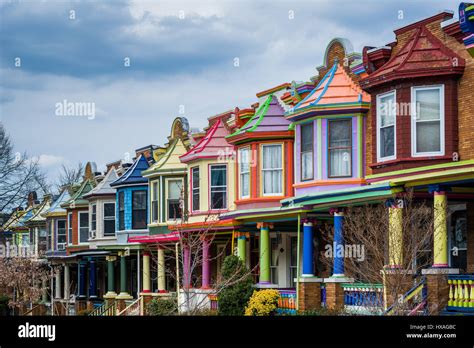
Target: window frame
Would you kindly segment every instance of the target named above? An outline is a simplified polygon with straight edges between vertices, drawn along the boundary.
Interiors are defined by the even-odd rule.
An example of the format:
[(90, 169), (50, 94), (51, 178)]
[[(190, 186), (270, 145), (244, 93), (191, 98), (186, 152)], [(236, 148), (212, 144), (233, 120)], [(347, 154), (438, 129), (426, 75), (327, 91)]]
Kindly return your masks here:
[[(260, 166), (261, 177), (260, 184), (260, 195), (266, 197), (279, 197), (284, 196), (285, 192), (285, 179), (284, 162), (285, 164), (284, 157), (284, 143), (280, 142), (281, 143), (270, 143), (260, 144), (260, 159), (261, 157)], [(273, 168), (271, 169), (264, 169), (264, 162), (263, 149), (267, 146), (280, 146), (281, 152), (281, 160), (282, 166), (278, 169)], [(264, 186), (265, 181), (264, 170), (281, 170), (282, 174), (281, 188), (281, 192), (277, 193), (265, 193)]]
[[(314, 139), (315, 141), (314, 132), (314, 121), (310, 121), (312, 122), (305, 123), (300, 125), (300, 181), (302, 182), (307, 181), (314, 180), (314, 143), (315, 145)], [(311, 177), (305, 178), (303, 178), (303, 153), (308, 153), (310, 152), (311, 154)], [(303, 127), (307, 127), (310, 126), (311, 128), (311, 142), (312, 146), (310, 151), (303, 151)]]
[[(87, 244), (90, 237), (89, 222), (89, 212), (88, 210), (86, 211), (78, 211), (77, 214), (78, 218), (77, 219), (78, 231), (77, 229), (78, 241), (78, 245), (83, 244)], [(87, 228), (88, 232), (87, 234), (88, 238), (87, 241), (83, 242), (81, 241), (81, 215), (83, 214), (87, 214), (87, 223), (86, 227), (82, 227), (83, 229), (86, 228)]]
[[(147, 196), (147, 190), (145, 189), (138, 189), (136, 190), (132, 190), (131, 193), (131, 204), (130, 209), (131, 207), (130, 213), (131, 211), (131, 230), (145, 230), (147, 227), (147, 215), (146, 217), (148, 207), (147, 204), (148, 197)], [(144, 211), (145, 213), (145, 226), (142, 228), (135, 228), (134, 225), (134, 211)], [(141, 209), (134, 209), (133, 203), (134, 201), (134, 195), (138, 192), (143, 192), (145, 195), (145, 200), (144, 198), (145, 204), (145, 208)]]
[[(160, 184), (159, 180), (152, 180), (150, 186), (150, 223), (159, 223), (160, 221), (160, 213), (159, 200)], [(153, 203), (156, 203), (156, 220), (155, 217), (155, 209), (154, 211), (155, 204)], [(154, 199), (155, 197), (156, 195), (156, 200)]]
[[(56, 237), (55, 242), (56, 250), (65, 250), (66, 247), (68, 243), (67, 240), (68, 229), (67, 226), (67, 220), (65, 219), (56, 219), (54, 223), (56, 231)], [(59, 243), (59, 223), (60, 221), (64, 221), (65, 226), (64, 229), (64, 236), (66, 241), (62, 244), (64, 244), (64, 248), (63, 249), (59, 249), (58, 245)]]
[[(242, 199), (246, 199), (250, 198), (251, 192), (251, 172), (250, 168), (251, 158), (251, 150), (250, 146), (245, 146), (238, 149), (238, 157), (239, 161), (238, 165), (239, 177), (239, 198)], [(241, 153), (243, 150), (248, 151), (249, 164), (248, 162), (248, 172), (242, 172), (240, 159), (242, 158)], [(242, 192), (243, 184), (242, 175), (248, 175), (248, 195), (243, 195)]]
[[(209, 164), (208, 169), (208, 205), (209, 211), (218, 211), (227, 210), (228, 208), (229, 192), (229, 174), (228, 165), (223, 163), (212, 163), (214, 164)], [(215, 167), (225, 167), (225, 171), (226, 171), (225, 175), (226, 179), (225, 192), (225, 202), (224, 207), (220, 208), (214, 208), (212, 205), (212, 168)], [(222, 187), (220, 186), (213, 186), (216, 187)]]
[[(125, 222), (125, 192), (123, 191), (119, 191), (117, 195), (117, 197), (118, 203), (116, 208), (118, 212), (118, 217), (117, 215), (118, 221), (118, 231), (123, 231), (126, 229)], [(120, 206), (121, 196), (123, 202), (122, 206), (122, 210)], [(122, 211), (122, 215), (121, 217), (121, 213)]]
[[(183, 178), (166, 178), (165, 181), (165, 200), (166, 204), (165, 209), (165, 216), (166, 222), (171, 222), (180, 221), (182, 220), (182, 216), (184, 212), (182, 208), (181, 215), (181, 217), (173, 219), (170, 219), (169, 214), (169, 199), (170, 201), (169, 194), (169, 182), (172, 181), (180, 182), (181, 184), (181, 190), (185, 189), (184, 188), (184, 185)], [(183, 198), (181, 194), (178, 200), (180, 207), (183, 203)]]
[[(92, 235), (93, 233), (91, 232), (97, 232), (97, 203), (93, 203), (92, 205), (91, 203), (90, 220), (90, 231)], [(94, 224), (95, 222), (95, 228), (93, 228)], [(94, 213), (94, 209), (95, 207), (95, 211)], [(95, 221), (94, 219), (95, 217)]]
[[(190, 198), (191, 196), (191, 211), (194, 212), (199, 212), (200, 210), (201, 199), (200, 198), (200, 166), (190, 167), (190, 174), (191, 179), (190, 181), (191, 193)], [(198, 187), (194, 187), (194, 180), (195, 170), (197, 170), (198, 180)], [(197, 191), (197, 209), (195, 209), (194, 204), (194, 199), (195, 191)]]
[[(445, 156), (445, 88), (445, 84), (440, 84), (436, 85), (411, 86), (411, 105), (416, 107), (411, 107), (411, 152), (411, 157), (422, 157), (441, 156)], [(416, 90), (439, 90), (440, 114), (439, 122), (440, 126), (440, 151), (432, 152), (416, 152), (416, 126), (417, 122), (424, 122), (422, 121), (417, 121), (416, 118), (417, 117), (416, 112), (417, 109), (416, 104)]]
[[(327, 141), (326, 148), (327, 170), (327, 176), (329, 179), (340, 178), (351, 178), (353, 175), (353, 162), (354, 158), (353, 153), (354, 149), (353, 144), (353, 117), (348, 118), (341, 118), (329, 119), (327, 121)], [(350, 146), (346, 147), (330, 148), (330, 126), (331, 122), (340, 122), (343, 121), (349, 121), (350, 129)], [(345, 149), (350, 147), (350, 167), (349, 165), (350, 173), (347, 175), (331, 175), (330, 164), (331, 166), (330, 150), (337, 149)]]
[(67, 245), (73, 245), (73, 213), (71, 212), (70, 211), (67, 215)]
[[(103, 212), (102, 217), (102, 233), (103, 237), (108, 237), (115, 236), (116, 228), (116, 215), (115, 217), (116, 211), (116, 203), (115, 201), (111, 201), (109, 202), (103, 202), (102, 209)], [(107, 218), (105, 214), (106, 210), (105, 209), (105, 205), (108, 204), (112, 204), (114, 205), (114, 209), (113, 210), (114, 214), (113, 219), (109, 217)], [(105, 222), (106, 220), (109, 221), (114, 221), (114, 233), (112, 234), (106, 234)]]
[(395, 114), (393, 126), (394, 128), (394, 155), (390, 156), (381, 157), (381, 128), (381, 123), (382, 125), (380, 111), (381, 104), (380, 100), (388, 96), (393, 95), (394, 102), (396, 106), (397, 95), (396, 88), (387, 92), (376, 95), (376, 148), (377, 162), (383, 162), (397, 159), (397, 113), (395, 108)]

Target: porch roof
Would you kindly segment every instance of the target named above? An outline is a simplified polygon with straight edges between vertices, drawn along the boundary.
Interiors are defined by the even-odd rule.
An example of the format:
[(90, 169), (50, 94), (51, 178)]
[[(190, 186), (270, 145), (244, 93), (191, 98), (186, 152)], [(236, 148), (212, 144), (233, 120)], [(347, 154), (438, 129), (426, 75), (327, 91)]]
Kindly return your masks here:
[(180, 233), (178, 232), (170, 232), (172, 233), (143, 236), (128, 237), (128, 242), (131, 243), (139, 243), (143, 244), (160, 243), (167, 243), (179, 241), (180, 237)]

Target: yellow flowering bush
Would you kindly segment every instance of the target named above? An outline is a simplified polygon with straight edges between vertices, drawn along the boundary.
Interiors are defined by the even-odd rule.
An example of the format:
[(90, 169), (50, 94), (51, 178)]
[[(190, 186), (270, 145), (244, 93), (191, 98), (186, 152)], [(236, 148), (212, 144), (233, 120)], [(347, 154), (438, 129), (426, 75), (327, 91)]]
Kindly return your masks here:
[(270, 315), (275, 312), (277, 308), (280, 295), (278, 290), (272, 289), (265, 289), (267, 290), (254, 291), (251, 297), (245, 310), (245, 316), (266, 316)]

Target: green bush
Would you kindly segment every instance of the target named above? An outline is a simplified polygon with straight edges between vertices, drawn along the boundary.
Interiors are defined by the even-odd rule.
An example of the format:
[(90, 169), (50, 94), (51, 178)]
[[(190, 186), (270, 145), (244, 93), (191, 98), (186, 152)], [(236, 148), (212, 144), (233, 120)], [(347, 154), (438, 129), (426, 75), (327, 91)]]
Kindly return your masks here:
[(172, 298), (170, 299), (154, 299), (148, 303), (146, 310), (147, 314), (153, 316), (162, 316), (173, 315), (177, 314), (178, 308), (176, 299)]
[(238, 257), (233, 255), (225, 257), (223, 264), (222, 271), (223, 284), (219, 290), (218, 301), (218, 314), (225, 316), (235, 316), (244, 315), (245, 308), (253, 292), (253, 283), (251, 275), (249, 271)]

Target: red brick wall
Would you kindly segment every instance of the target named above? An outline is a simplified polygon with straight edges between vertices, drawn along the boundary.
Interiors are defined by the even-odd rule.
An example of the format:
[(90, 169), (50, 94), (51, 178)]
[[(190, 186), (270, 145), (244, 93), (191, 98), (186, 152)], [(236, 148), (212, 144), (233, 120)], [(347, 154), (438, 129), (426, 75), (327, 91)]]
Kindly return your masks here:
[[(82, 209), (80, 209), (68, 210), (68, 213), (72, 212), (72, 229), (73, 245), (78, 245), (79, 243), (79, 239), (78, 232), (79, 234), (78, 227), (78, 212), (86, 212), (89, 210), (86, 208)], [(67, 228), (67, 232), (69, 229), (69, 220), (67, 217), (67, 224), (66, 222)], [(67, 238), (69, 238), (69, 233), (67, 233)], [(69, 239), (68, 242), (69, 244)]]

